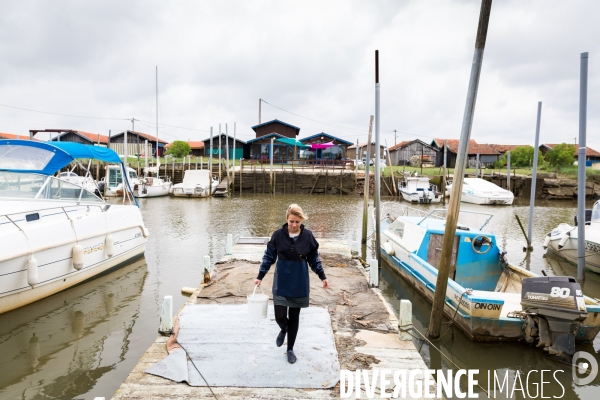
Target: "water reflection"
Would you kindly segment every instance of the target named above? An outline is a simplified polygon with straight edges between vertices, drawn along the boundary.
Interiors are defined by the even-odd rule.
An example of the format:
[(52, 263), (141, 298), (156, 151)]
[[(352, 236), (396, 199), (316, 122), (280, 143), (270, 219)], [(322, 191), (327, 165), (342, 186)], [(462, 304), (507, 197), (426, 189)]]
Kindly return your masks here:
[[(363, 200), (353, 196), (270, 196), (245, 194), (243, 198), (218, 199), (152, 198), (140, 199), (142, 214), (150, 233), (145, 258), (126, 267), (42, 301), (0, 316), (0, 398), (93, 398), (97, 396), (111, 397), (156, 337), (162, 296), (173, 295), (174, 310), (179, 309), (188, 298), (179, 294), (182, 286), (195, 286), (201, 282), (203, 255), (210, 255), (213, 262), (224, 255), (226, 235), (232, 233), (236, 239), (242, 236), (268, 236), (285, 222), (285, 212), (289, 203), (299, 203), (310, 217), (306, 224), (318, 237), (360, 241)], [(528, 219), (528, 205), (521, 203), (508, 207), (462, 205), (463, 209), (495, 214), (487, 227), (497, 235), (497, 243), (508, 252), (508, 259), (540, 275), (543, 269), (549, 275), (576, 275), (576, 267), (546, 257), (542, 245), (545, 235), (561, 222), (571, 222), (576, 209), (575, 202), (536, 202), (533, 230), (534, 251), (529, 254), (522, 252), (525, 241), (515, 218), (516, 213), (526, 226)], [(487, 388), (487, 370), (515, 375), (517, 371), (564, 368), (545, 357), (542, 351), (515, 343), (472, 343), (457, 329), (438, 343), (444, 355), (463, 368), (480, 368), (481, 385)], [(384, 295), (393, 306), (398, 307), (400, 297), (411, 300), (417, 329), (426, 332), (431, 305), (389, 269), (382, 269), (380, 282)], [(595, 399), (598, 382), (587, 388), (574, 387), (570, 380), (570, 373), (565, 373), (561, 380), (566, 392), (564, 399)], [(453, 364), (433, 348), (423, 344), (421, 354), (432, 367), (447, 368)], [(583, 287), (587, 295), (600, 299), (600, 276), (589, 272)], [(600, 339), (596, 338), (594, 344), (580, 349), (595, 353), (600, 347)], [(383, 211), (393, 213), (397, 202), (389, 202)], [(560, 386), (552, 379), (554, 383), (550, 388), (560, 394)], [(422, 205), (423, 209), (441, 208), (439, 205)], [(374, 222), (369, 211), (369, 232)], [(363, 247), (363, 254), (372, 251), (367, 247)]]
[(127, 266), (88, 282), (38, 302), (0, 316), (0, 353), (2, 357), (0, 364), (0, 398), (73, 398), (90, 390), (102, 376), (123, 359), (126, 343), (140, 305), (140, 296), (147, 273), (145, 260), (141, 258)]

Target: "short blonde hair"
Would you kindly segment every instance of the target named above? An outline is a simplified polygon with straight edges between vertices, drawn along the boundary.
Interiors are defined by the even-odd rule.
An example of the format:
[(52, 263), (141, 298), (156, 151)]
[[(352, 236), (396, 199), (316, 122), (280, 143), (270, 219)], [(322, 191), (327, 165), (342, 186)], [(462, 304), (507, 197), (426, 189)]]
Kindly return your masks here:
[(304, 221), (308, 219), (299, 205), (295, 204), (291, 204), (288, 208), (286, 214), (286, 220), (291, 215), (295, 216), (299, 218)]

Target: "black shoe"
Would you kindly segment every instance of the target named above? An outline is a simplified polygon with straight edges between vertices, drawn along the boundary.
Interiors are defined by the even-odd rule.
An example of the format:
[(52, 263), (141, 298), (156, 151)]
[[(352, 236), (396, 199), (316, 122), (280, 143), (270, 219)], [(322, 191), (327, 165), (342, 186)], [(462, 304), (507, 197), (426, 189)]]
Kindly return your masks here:
[(281, 330), (276, 339), (276, 343), (277, 347), (281, 347), (283, 345), (286, 334), (286, 330)]
[(297, 360), (297, 359), (293, 351), (294, 350), (288, 350), (287, 353), (288, 362), (292, 364), (296, 362)]

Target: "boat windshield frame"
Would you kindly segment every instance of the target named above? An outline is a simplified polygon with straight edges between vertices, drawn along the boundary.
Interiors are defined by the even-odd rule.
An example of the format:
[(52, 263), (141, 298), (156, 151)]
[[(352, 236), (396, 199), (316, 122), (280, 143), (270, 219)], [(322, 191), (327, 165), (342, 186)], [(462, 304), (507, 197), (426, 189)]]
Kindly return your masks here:
[[(47, 175), (39, 173), (10, 171), (0, 171), (0, 191), (4, 187), (8, 188), (7, 192), (15, 196), (0, 194), (0, 199), (14, 200), (16, 199), (32, 201), (63, 201), (76, 202), (78, 205), (82, 203), (99, 204), (106, 204), (105, 200), (78, 184), (64, 180), (52, 175)], [(7, 178), (18, 178), (15, 183)], [(14, 176), (8, 177), (9, 174)], [(24, 195), (27, 193), (31, 195)]]
[(600, 222), (600, 200), (598, 201), (596, 201), (592, 208), (592, 212), (590, 222)]
[[(473, 211), (464, 210), (460, 210), (460, 213), (466, 213), (471, 214), (488, 216), (488, 217), (484, 222), (482, 226), (478, 228), (479, 231), (483, 230), (483, 229), (489, 222), (493, 217), (494, 215), (490, 213), (479, 212)], [(426, 220), (426, 219), (431, 217), (433, 213), (440, 212), (447, 213), (448, 209), (435, 209), (430, 212), (415, 225), (419, 225)]]

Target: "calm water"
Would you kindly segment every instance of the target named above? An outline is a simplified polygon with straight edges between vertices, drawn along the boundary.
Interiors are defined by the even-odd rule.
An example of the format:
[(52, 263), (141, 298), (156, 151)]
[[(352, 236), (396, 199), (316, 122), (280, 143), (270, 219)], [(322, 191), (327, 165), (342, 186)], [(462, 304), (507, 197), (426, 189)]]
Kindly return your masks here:
[[(359, 238), (363, 200), (353, 196), (278, 196), (274, 198), (252, 195), (241, 198), (219, 199), (189, 199), (167, 198), (144, 199), (140, 202), (146, 224), (151, 232), (145, 256), (114, 272), (42, 301), (0, 316), (0, 398), (38, 399), (111, 397), (157, 335), (160, 307), (163, 296), (173, 294), (176, 311), (187, 301), (179, 292), (182, 286), (196, 286), (200, 281), (203, 256), (209, 254), (214, 261), (223, 256), (227, 232), (236, 238), (243, 236), (267, 236), (284, 222), (287, 205), (293, 202), (301, 204), (309, 216), (308, 226), (318, 238), (337, 238), (349, 241)], [(572, 385), (570, 368), (547, 359), (541, 350), (517, 344), (471, 343), (456, 329), (434, 345), (461, 368), (479, 368), (479, 383), (487, 389), (487, 372), (509, 373), (511, 385), (516, 374), (526, 375), (529, 370), (566, 370), (556, 375), (560, 386), (550, 374), (545, 376), (544, 396), (560, 395), (564, 389), (564, 399), (596, 399), (600, 379), (585, 388)], [(544, 236), (560, 222), (571, 222), (576, 209), (576, 203), (537, 203), (534, 218), (533, 251), (527, 258), (522, 251), (524, 240), (514, 216), (518, 214), (525, 225), (528, 219), (528, 204), (509, 207), (483, 207), (463, 204), (462, 208), (495, 214), (487, 228), (497, 234), (499, 245), (507, 250), (510, 261), (538, 273), (543, 269), (550, 275), (576, 275), (576, 267), (545, 258), (542, 246)], [(415, 327), (425, 333), (431, 306), (387, 267), (382, 269), (380, 284), (385, 296), (396, 309), (401, 297), (412, 300)], [(433, 368), (453, 368), (448, 360), (428, 345), (415, 340), (426, 362)], [(600, 276), (588, 272), (584, 290), (587, 295), (600, 299)], [(592, 345), (577, 347), (598, 356), (600, 337)], [(387, 203), (382, 214), (394, 211), (395, 204)], [(530, 396), (535, 396), (535, 387), (530, 385)], [(540, 382), (539, 374), (530, 379)], [(523, 398), (517, 390), (514, 398)], [(496, 398), (507, 398), (497, 394)]]

